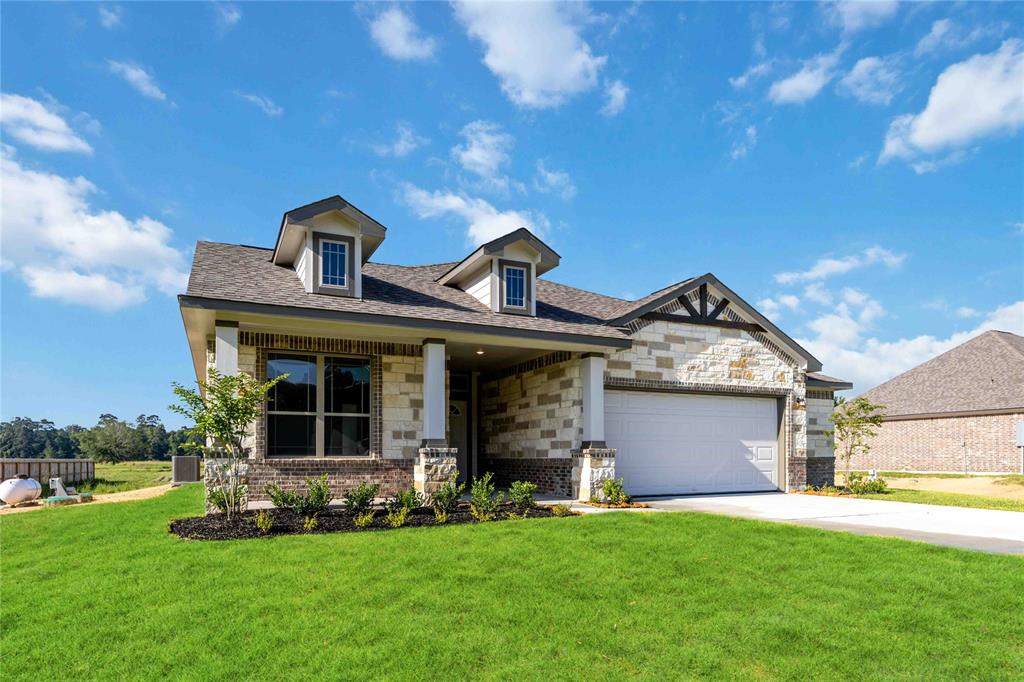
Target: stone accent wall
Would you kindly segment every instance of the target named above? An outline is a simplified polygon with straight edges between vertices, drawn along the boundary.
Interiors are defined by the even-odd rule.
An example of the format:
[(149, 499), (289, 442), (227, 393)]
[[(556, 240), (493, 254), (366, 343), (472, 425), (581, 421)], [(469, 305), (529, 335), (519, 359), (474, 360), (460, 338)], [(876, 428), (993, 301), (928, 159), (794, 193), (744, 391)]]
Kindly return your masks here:
[(423, 382), (423, 356), (398, 356), (388, 355), (381, 358), (382, 369), (381, 390), (382, 456), (386, 458), (416, 459), (422, 438)]
[(587, 448), (573, 452), (572, 487), (572, 494), (575, 499), (582, 501), (588, 501), (592, 500), (605, 501), (603, 486), (604, 481), (615, 479), (615, 450), (608, 448)]
[(484, 459), (479, 462), (480, 473), (491, 471), (494, 475), (494, 481), (497, 486), (507, 488), (516, 480), (530, 481), (538, 485), (539, 492), (568, 496), (572, 495), (572, 476), (573, 460), (561, 457), (549, 458), (524, 458), (510, 459), (506, 458)]
[(1024, 420), (1024, 411), (1014, 414), (990, 415), (904, 420), (892, 420), (884, 422), (878, 433), (870, 442), (871, 449), (866, 456), (855, 456), (851, 463), (854, 470), (874, 469), (889, 471), (996, 473), (1021, 473), (1021, 449), (1015, 446), (1015, 424)]
[(429, 502), (442, 485), (450, 480), (457, 472), (457, 448), (435, 448), (429, 447), (419, 449), (418, 458), (414, 467), (414, 485), (416, 490)]
[[(832, 413), (834, 405), (832, 394), (828, 393), (826, 397), (814, 397), (809, 395), (807, 401), (807, 457), (830, 457), (834, 456), (832, 440), (825, 435), (825, 431), (832, 428), (832, 423), (829, 418)], [(814, 392), (815, 396), (820, 396), (819, 392)]]

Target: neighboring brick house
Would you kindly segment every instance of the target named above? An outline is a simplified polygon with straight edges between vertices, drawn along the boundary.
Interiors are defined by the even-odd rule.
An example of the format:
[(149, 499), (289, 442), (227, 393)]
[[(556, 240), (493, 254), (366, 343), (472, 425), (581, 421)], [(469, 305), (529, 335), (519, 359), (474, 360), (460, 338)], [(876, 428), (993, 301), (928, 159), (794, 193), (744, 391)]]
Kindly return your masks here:
[(886, 418), (878, 434), (871, 440), (869, 454), (852, 459), (852, 468), (920, 472), (1024, 473), (1021, 448), (1017, 447), (1016, 430), (1024, 418), (1024, 337), (1002, 331), (988, 331), (866, 392), (863, 397), (886, 407)]
[(273, 249), (199, 241), (186, 294), (178, 298), (197, 377), (202, 380), (211, 366), (223, 373), (245, 372), (261, 380), (286, 373), (290, 376), (275, 388), (248, 441), (250, 492), (258, 500), (267, 481), (300, 484), (306, 476), (326, 472), (338, 497), (362, 480), (381, 483), (385, 494), (412, 485), (427, 492), (455, 467), (463, 478), (492, 470), (502, 485), (519, 478), (536, 481), (544, 491), (587, 498), (609, 476), (622, 476), (633, 494), (670, 494), (788, 489), (831, 480), (835, 462), (821, 428), (833, 391), (850, 385), (817, 373), (822, 364), (711, 274), (686, 280), (633, 302), (561, 285), (542, 277), (559, 264), (561, 256), (524, 228), (482, 245), (458, 262), (413, 266), (385, 265), (368, 260), (385, 240), (386, 228), (338, 196), (285, 212)]

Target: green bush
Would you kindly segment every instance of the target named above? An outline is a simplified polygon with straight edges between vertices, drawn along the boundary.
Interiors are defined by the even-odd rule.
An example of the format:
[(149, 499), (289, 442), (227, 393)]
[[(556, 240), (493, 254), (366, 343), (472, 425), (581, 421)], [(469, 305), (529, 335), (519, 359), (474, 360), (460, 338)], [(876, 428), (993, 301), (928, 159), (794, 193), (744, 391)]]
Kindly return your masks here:
[(886, 481), (880, 478), (872, 480), (864, 473), (851, 473), (848, 477), (848, 486), (851, 492), (855, 494), (872, 494), (885, 493), (888, 488)]
[(457, 470), (449, 480), (442, 484), (432, 496), (432, 506), (435, 508), (435, 517), (438, 509), (446, 514), (446, 518), (456, 507), (465, 489), (465, 483), (457, 483), (458, 475)]
[(433, 509), (435, 518), (435, 521), (439, 524), (446, 524), (449, 520), (449, 512), (435, 506)]
[(622, 505), (628, 503), (630, 498), (626, 493), (624, 487), (624, 481), (621, 477), (617, 479), (608, 479), (602, 482), (602, 492), (607, 502), (613, 505)]
[(376, 484), (370, 484), (362, 482), (346, 496), (344, 504), (347, 511), (354, 516), (364, 514), (368, 511), (379, 491), (380, 486)]
[(207, 500), (210, 505), (222, 513), (226, 513), (228, 509), (227, 497), (221, 488), (217, 487), (218, 488), (209, 488), (207, 491)]
[(571, 506), (562, 502), (551, 507), (551, 511), (554, 516), (559, 517), (563, 517), (567, 516), (572, 515)]
[(375, 510), (369, 510), (355, 515), (353, 521), (356, 526), (360, 528), (365, 528), (371, 526), (375, 517)]
[(510, 500), (521, 513), (524, 513), (535, 506), (534, 494), (537, 489), (537, 485), (531, 482), (525, 481), (514, 481), (510, 488), (509, 496)]
[(410, 511), (422, 505), (422, 497), (418, 491), (413, 488), (407, 490), (397, 492), (394, 497), (387, 501), (386, 506), (389, 510), (401, 507)]
[(270, 532), (273, 526), (273, 517), (265, 510), (260, 510), (254, 518), (254, 523), (260, 533), (265, 535)]
[(493, 520), (499, 507), (503, 500), (503, 493), (497, 492), (493, 480), (492, 472), (486, 472), (482, 477), (474, 478), (471, 490), (470, 512), (474, 519), (481, 522)]
[(303, 526), (303, 530), (306, 532), (311, 532), (317, 528), (318, 522), (316, 516), (310, 516), (308, 517), (304, 517)]
[(324, 474), (318, 477), (307, 479), (308, 493), (304, 495), (295, 491), (286, 491), (276, 484), (272, 483), (266, 486), (265, 490), (274, 505), (279, 508), (286, 508), (291, 509), (305, 518), (315, 518), (328, 508), (331, 498), (331, 492), (327, 475)]
[(411, 508), (399, 505), (388, 509), (385, 519), (385, 523), (392, 528), (397, 528), (403, 526), (406, 522), (410, 513), (410, 509)]

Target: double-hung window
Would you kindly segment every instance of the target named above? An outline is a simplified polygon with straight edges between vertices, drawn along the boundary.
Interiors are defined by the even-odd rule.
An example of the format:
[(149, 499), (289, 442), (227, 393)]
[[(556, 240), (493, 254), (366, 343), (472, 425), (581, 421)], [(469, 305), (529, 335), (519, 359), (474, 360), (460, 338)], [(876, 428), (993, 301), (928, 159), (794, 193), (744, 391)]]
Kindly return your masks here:
[(504, 306), (510, 308), (526, 308), (526, 268), (519, 266), (504, 266)]
[(344, 288), (348, 286), (347, 259), (348, 243), (340, 241), (332, 241), (324, 239), (320, 242), (321, 252), (321, 285)]
[(267, 457), (361, 456), (369, 453), (370, 427), (370, 364), (368, 359), (284, 353), (269, 353), (267, 363), (267, 378), (272, 379), (287, 374), (269, 393), (267, 407)]

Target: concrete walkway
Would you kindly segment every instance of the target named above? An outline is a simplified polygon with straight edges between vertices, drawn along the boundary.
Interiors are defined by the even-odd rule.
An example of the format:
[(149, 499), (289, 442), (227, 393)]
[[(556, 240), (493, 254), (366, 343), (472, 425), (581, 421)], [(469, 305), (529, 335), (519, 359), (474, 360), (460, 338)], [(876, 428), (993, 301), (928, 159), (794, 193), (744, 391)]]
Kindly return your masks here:
[(685, 511), (706, 512), (865, 534), (894, 537), (968, 549), (999, 553), (1024, 555), (1024, 513), (1017, 512), (797, 494), (762, 493), (713, 496), (696, 496), (672, 498), (643, 498), (652, 508), (667, 511)]

